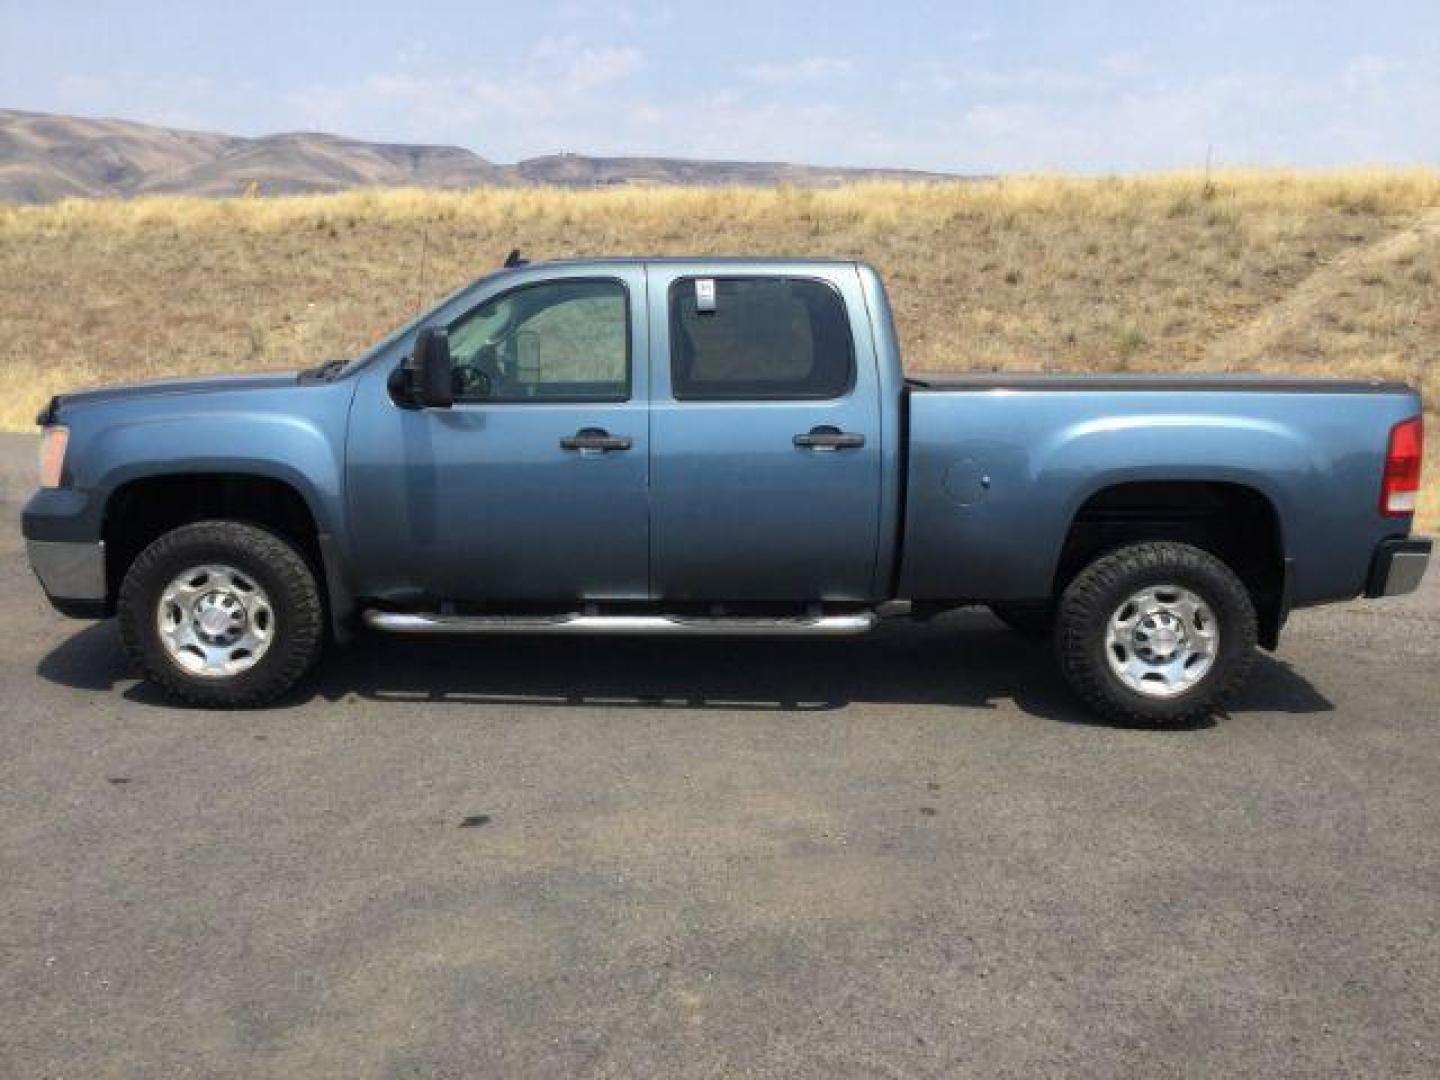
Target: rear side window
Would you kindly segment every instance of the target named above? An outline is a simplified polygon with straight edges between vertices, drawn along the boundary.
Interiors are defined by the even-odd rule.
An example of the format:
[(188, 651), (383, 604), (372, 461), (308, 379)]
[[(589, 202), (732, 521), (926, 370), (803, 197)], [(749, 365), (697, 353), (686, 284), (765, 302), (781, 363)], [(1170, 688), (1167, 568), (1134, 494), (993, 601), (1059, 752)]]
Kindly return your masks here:
[(794, 399), (824, 399), (842, 396), (850, 390), (854, 376), (853, 346), (845, 305), (837, 291), (825, 282), (801, 278), (760, 277), (752, 278), (682, 278), (671, 285), (670, 293), (672, 391), (678, 400)]

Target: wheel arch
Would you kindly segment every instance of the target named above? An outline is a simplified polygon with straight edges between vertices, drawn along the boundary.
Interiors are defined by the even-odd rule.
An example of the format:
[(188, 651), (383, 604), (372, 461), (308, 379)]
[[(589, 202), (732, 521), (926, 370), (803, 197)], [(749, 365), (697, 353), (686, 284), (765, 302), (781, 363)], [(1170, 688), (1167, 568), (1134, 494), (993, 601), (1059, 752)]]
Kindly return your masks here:
[(310, 564), (321, 588), (333, 637), (346, 640), (354, 603), (345, 584), (341, 559), (323, 507), (307, 486), (282, 472), (233, 469), (197, 471), (161, 471), (130, 476), (114, 488), (105, 501), (101, 516), (101, 535), (106, 551), (107, 610), (112, 612), (121, 581), (139, 553), (160, 536), (181, 526), (206, 519), (238, 520), (265, 528), (293, 543)]
[(1059, 597), (1072, 579), (1090, 562), (1117, 548), (1134, 543), (1172, 541), (1188, 543), (1205, 550), (1229, 565), (1249, 590), (1259, 618), (1259, 642), (1268, 649), (1275, 648), (1290, 607), (1291, 562), (1287, 555), (1282, 513), (1273, 498), (1257, 485), (1234, 479), (1149, 477), (1142, 479), (1126, 479), (1098, 486), (1083, 497), (1072, 513), (1054, 567), (1050, 594)]

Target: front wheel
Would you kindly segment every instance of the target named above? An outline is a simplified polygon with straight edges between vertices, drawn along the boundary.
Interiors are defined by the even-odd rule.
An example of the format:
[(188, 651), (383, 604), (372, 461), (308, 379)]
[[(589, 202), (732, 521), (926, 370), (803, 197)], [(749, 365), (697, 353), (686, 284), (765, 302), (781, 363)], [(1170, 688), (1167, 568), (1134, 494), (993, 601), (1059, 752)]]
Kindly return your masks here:
[(1199, 722), (1215, 711), (1243, 682), (1253, 661), (1257, 629), (1255, 609), (1247, 589), (1230, 568), (1211, 554), (1185, 543), (1141, 543), (1113, 551), (1092, 562), (1067, 587), (1057, 609), (1055, 643), (1062, 671), (1075, 692), (1100, 715), (1121, 723), (1180, 726)]
[(145, 677), (176, 698), (192, 704), (217, 708), (256, 707), (270, 702), (292, 686), (316, 661), (324, 640), (323, 608), (315, 577), (303, 555), (288, 541), (262, 528), (236, 521), (212, 520), (185, 525), (161, 536), (138, 555), (125, 575), (116, 605), (122, 640), (129, 656)]

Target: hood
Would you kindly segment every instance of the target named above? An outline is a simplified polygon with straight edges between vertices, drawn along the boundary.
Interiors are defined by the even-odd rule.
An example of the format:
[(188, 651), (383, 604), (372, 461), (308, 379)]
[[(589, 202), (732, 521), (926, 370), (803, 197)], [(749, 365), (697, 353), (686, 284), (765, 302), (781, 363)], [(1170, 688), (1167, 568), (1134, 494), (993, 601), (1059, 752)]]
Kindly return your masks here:
[(37, 423), (44, 425), (53, 422), (61, 409), (141, 398), (208, 392), (232, 392), (256, 389), (272, 389), (296, 385), (300, 379), (297, 371), (234, 375), (222, 375), (159, 379), (110, 385), (61, 394), (53, 397), (37, 418)]

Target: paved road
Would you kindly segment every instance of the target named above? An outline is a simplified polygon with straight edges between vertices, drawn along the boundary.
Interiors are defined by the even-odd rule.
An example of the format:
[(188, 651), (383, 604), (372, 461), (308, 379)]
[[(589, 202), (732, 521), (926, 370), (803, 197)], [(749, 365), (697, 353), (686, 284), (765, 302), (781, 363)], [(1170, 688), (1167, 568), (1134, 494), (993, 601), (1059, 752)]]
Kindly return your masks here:
[(0, 1076), (656, 1077), (762, 1075), (810, 1077), (1440, 1075), (1440, 580), (1410, 600), (1300, 614), (1279, 657), (1265, 660), (1233, 714), (1199, 730), (1169, 733), (1098, 727), (1076, 712), (1048, 662), (980, 612), (850, 643), (490, 642), (472, 645), (370, 642), (331, 660), (306, 690), (273, 711), (224, 715), (171, 708), (129, 676), (111, 626), (68, 622), (48, 611), (25, 567), (12, 502), (0, 527), (0, 609), (8, 647), (0, 661), (0, 935)]

